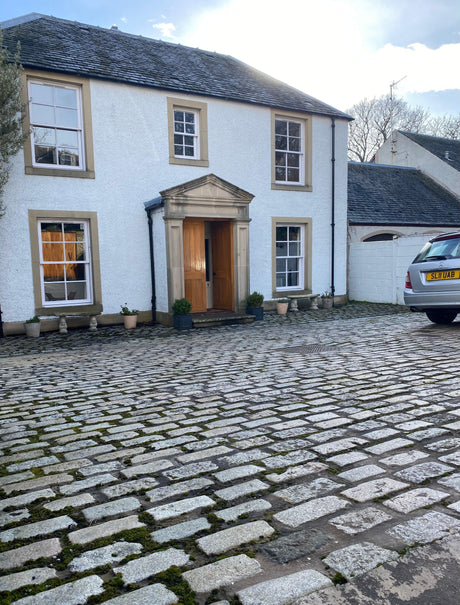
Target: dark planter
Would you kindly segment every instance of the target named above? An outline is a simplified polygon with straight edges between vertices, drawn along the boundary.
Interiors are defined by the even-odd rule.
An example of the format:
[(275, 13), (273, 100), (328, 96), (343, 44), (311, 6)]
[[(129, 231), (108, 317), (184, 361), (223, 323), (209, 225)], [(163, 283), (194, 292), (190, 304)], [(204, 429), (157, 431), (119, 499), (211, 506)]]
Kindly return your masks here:
[(264, 308), (262, 307), (247, 307), (246, 309), (246, 313), (250, 315), (254, 315), (255, 317), (255, 321), (258, 321), (263, 320), (264, 316)]
[(190, 329), (193, 327), (192, 317), (191, 313), (187, 315), (173, 315), (173, 322), (174, 328), (175, 328), (179, 330)]

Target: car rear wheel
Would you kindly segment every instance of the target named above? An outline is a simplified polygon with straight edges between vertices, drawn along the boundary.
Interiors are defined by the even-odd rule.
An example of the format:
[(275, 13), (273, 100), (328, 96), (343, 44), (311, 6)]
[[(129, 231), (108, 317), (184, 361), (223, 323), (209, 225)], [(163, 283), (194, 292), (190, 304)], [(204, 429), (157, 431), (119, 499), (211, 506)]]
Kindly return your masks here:
[(447, 310), (439, 309), (434, 309), (430, 310), (425, 311), (428, 318), (431, 322), (439, 324), (449, 324), (453, 322), (457, 315), (457, 311), (453, 310), (445, 309)]

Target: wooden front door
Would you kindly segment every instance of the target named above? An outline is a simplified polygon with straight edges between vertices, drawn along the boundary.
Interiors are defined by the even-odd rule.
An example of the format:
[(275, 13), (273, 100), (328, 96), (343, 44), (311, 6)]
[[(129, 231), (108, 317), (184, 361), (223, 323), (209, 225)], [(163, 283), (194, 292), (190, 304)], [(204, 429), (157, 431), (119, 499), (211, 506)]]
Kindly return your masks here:
[(233, 263), (233, 230), (231, 221), (217, 221), (212, 223), (211, 227), (212, 253), (213, 287), (213, 307), (217, 309), (230, 310), (234, 310)]
[(206, 311), (206, 282), (205, 259), (205, 239), (204, 220), (200, 219), (185, 219), (183, 225), (184, 272), (185, 297), (192, 303), (192, 312), (201, 312)]

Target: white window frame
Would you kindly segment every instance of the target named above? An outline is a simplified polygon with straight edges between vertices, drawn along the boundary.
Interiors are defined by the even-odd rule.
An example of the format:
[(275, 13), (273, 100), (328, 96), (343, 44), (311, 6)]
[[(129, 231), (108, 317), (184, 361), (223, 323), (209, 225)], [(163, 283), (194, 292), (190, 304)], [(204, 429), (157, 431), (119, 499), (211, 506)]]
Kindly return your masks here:
[[(39, 250), (40, 280), (41, 300), (43, 308), (49, 308), (71, 306), (93, 304), (93, 291), (92, 260), (90, 223), (90, 219), (62, 219), (45, 218), (37, 220), (37, 225)], [(84, 226), (85, 249), (85, 261), (71, 261), (67, 264), (82, 264), (86, 267), (85, 278), (87, 297), (80, 299), (73, 299), (47, 300), (45, 292), (45, 284), (50, 284), (44, 280), (44, 266), (47, 264), (60, 264), (65, 265), (67, 262), (64, 256), (64, 261), (44, 261), (43, 256), (43, 250), (42, 231), (41, 227), (42, 223), (50, 223), (52, 222), (66, 224), (78, 224)], [(67, 290), (65, 275), (64, 270), (64, 281), (58, 283), (64, 283), (66, 292)], [(65, 245), (65, 239), (61, 242)]]
[[(305, 224), (289, 223), (276, 223), (275, 230), (275, 283), (277, 292), (303, 291), (305, 287)], [(294, 286), (278, 286), (276, 285), (278, 273), (276, 264), (278, 259), (289, 260), (291, 257), (299, 260), (297, 272), (299, 277), (299, 283)], [(287, 227), (288, 231), (287, 242), (287, 256), (278, 256), (276, 248), (276, 243), (281, 240), (276, 240), (276, 228)], [(289, 228), (293, 227), (300, 229), (300, 255), (289, 255)], [(288, 281), (287, 276), (289, 272), (285, 269), (284, 273), (286, 276), (286, 284)]]
[[(68, 170), (77, 172), (86, 171), (86, 165), (84, 135), (82, 102), (81, 87), (77, 85), (73, 85), (54, 81), (30, 78), (28, 81), (28, 93), (30, 124), (30, 137), (32, 164), (33, 168), (40, 168), (44, 169), (49, 168), (57, 170)], [(52, 87), (54, 89), (61, 88), (75, 91), (76, 94), (77, 126), (73, 128), (67, 127), (59, 127), (56, 123), (52, 124), (32, 121), (32, 109), (33, 99), (31, 91), (32, 84)], [(79, 166), (74, 166), (63, 164), (59, 164), (58, 147), (56, 143), (56, 157), (57, 163), (45, 163), (37, 162), (35, 158), (35, 138), (34, 127), (46, 128), (53, 130), (68, 130), (77, 134), (78, 146)], [(52, 107), (59, 107), (55, 101)]]
[[(305, 126), (304, 121), (282, 117), (275, 117), (275, 183), (283, 185), (305, 185)], [(287, 163), (288, 155), (291, 154), (297, 156), (298, 160), (299, 180), (280, 180), (276, 179), (276, 170), (277, 166), (276, 161), (276, 155), (280, 153), (286, 155), (286, 168), (285, 166), (286, 178), (289, 168)], [(285, 122), (287, 126), (287, 133), (286, 137), (287, 141), (287, 149), (278, 149), (276, 145), (276, 137), (280, 135), (276, 134), (276, 122)], [(297, 124), (300, 128), (300, 137), (295, 137), (300, 140), (300, 151), (294, 151), (289, 149), (289, 132), (290, 124)]]
[[(174, 141), (174, 158), (195, 160), (200, 158), (200, 132), (199, 111), (193, 109), (179, 108), (175, 107), (174, 110), (174, 137), (179, 136), (183, 137), (183, 142), (179, 145), (185, 149), (185, 147), (191, 147), (185, 144), (185, 137), (189, 137), (193, 138), (193, 155), (177, 154), (175, 150), (176, 142)], [(185, 132), (185, 126), (187, 122), (185, 120), (185, 114), (190, 114), (194, 116), (193, 126), (194, 124), (194, 133), (189, 133)], [(184, 132), (176, 131), (176, 123), (181, 123), (176, 120), (176, 112), (180, 112), (184, 114)]]

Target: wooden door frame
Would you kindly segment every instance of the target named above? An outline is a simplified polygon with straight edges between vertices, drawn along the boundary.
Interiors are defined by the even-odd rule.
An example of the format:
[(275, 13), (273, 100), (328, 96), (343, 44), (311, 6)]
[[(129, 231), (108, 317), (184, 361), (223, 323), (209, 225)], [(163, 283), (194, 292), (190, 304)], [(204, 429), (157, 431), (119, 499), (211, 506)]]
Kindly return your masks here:
[(249, 291), (249, 205), (253, 195), (211, 174), (161, 192), (161, 203), (164, 207), (166, 260), (167, 266), (169, 317), (158, 318), (168, 324), (171, 320), (171, 309), (175, 299), (185, 297), (184, 276), (183, 223), (185, 218), (199, 218), (205, 221), (221, 221), (228, 220), (232, 222), (233, 252), (234, 307), (236, 311), (244, 312)]

